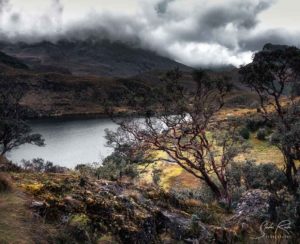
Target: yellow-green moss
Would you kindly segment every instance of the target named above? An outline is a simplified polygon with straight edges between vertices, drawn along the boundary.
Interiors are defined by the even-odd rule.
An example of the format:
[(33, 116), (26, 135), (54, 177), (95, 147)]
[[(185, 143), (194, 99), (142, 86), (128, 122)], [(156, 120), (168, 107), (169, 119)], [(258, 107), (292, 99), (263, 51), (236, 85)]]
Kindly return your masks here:
[(90, 220), (85, 214), (75, 214), (77, 215), (73, 215), (70, 220), (69, 224), (71, 225), (78, 226), (84, 226), (89, 225), (87, 224), (91, 221)]
[(37, 194), (41, 192), (44, 186), (44, 184), (36, 182), (35, 182), (31, 184), (21, 184), (20, 186), (27, 191), (33, 194)]

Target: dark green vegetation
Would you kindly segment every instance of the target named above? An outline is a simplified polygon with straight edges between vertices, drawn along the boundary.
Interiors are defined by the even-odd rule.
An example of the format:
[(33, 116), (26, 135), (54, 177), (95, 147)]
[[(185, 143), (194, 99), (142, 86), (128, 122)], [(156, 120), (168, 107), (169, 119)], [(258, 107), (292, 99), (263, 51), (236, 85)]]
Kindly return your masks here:
[[(294, 88), (299, 85), (300, 54), (298, 49), (286, 47), (275, 48), (268, 44), (262, 52), (257, 53), (252, 63), (240, 69), (240, 84), (235, 77), (229, 79), (221, 73), (215, 74), (198, 71), (188, 73), (175, 69), (158, 78), (159, 82), (150, 83), (141, 79), (117, 79), (112, 87), (106, 90), (105, 95), (100, 99), (99, 94), (95, 94), (95, 101), (103, 101), (102, 108), (120, 127), (117, 132), (107, 131), (107, 144), (115, 149), (114, 153), (104, 160), (104, 164), (78, 165), (74, 171), (64, 169), (39, 159), (23, 162), (23, 167), (17, 167), (1, 158), (0, 168), (8, 173), (0, 177), (2, 192), (0, 200), (5, 202), (17, 195), (16, 210), (25, 213), (24, 201), (28, 201), (32, 212), (36, 214), (42, 230), (48, 224), (51, 231), (46, 233), (38, 242), (45, 243), (241, 243), (273, 242), (272, 235), (280, 243), (295, 243), (299, 242), (300, 214), (300, 182), (298, 169), (300, 150), (299, 137), (299, 97), (295, 95)], [(272, 154), (269, 163), (256, 162), (246, 156), (254, 139), (262, 145), (262, 150), (272, 146), (278, 148), (283, 158), (278, 164), (272, 163)], [(169, 189), (164, 188), (162, 164), (167, 168), (186, 172), (185, 178), (177, 178), (177, 185), (171, 185)], [(47, 77), (50, 85), (55, 78), (70, 77), (70, 89), (85, 84), (68, 74), (40, 74), (35, 77)], [(12, 219), (10, 215), (3, 215), (0, 225), (4, 226), (7, 234), (16, 231), (7, 221)], [(61, 93), (64, 82), (59, 81), (55, 87), (48, 86), (44, 91), (52, 89), (53, 94)], [(136, 119), (129, 113), (126, 118), (118, 117), (121, 111), (138, 113), (140, 117)], [(26, 231), (25, 236), (34, 240), (37, 235)], [(5, 107), (25, 105), (21, 103), (10, 102)], [(15, 225), (27, 225), (21, 218)], [(99, 85), (98, 78), (94, 78), (94, 86)], [(33, 71), (21, 70), (26, 73), (32, 75)], [(29, 195), (17, 196), (24, 191)], [(0, 236), (0, 242), (8, 240)], [(152, 181), (145, 181), (148, 176)], [(147, 170), (153, 166), (152, 172)]]
[[(296, 160), (300, 160), (300, 129), (299, 125), (300, 111), (299, 97), (294, 95), (293, 88), (299, 86), (300, 64), (300, 50), (294, 47), (287, 47), (273, 50), (271, 45), (266, 45), (263, 51), (255, 55), (254, 62), (240, 69), (243, 82), (256, 91), (260, 99), (260, 111), (263, 117), (266, 121), (270, 121), (274, 128), (273, 142), (281, 151), (285, 159), (285, 173), (287, 177), (290, 189), (296, 190), (298, 184), (295, 178), (298, 172), (296, 165)], [(260, 129), (257, 135), (259, 139), (265, 139), (265, 133)]]
[(26, 114), (26, 110), (20, 104), (20, 100), (23, 95), (21, 88), (15, 87), (13, 88), (8, 85), (8, 87), (4, 83), (0, 89), (0, 152), (1, 156), (5, 155), (6, 153), (19, 146), (27, 143), (32, 144), (39, 146), (44, 146), (44, 141), (40, 134), (32, 134), (30, 126), (26, 124), (22, 117)]
[(0, 59), (2, 64), (13, 68), (20, 69), (28, 69), (28, 66), (26, 65), (16, 58), (10, 56), (2, 52), (0, 52)]
[[(0, 48), (7, 55), (0, 56), (0, 84), (7, 83), (12, 87), (20, 86), (24, 93), (20, 102), (28, 108), (27, 117), (46, 117), (89, 116), (105, 116), (104, 101), (109, 101), (123, 105), (119, 112), (124, 114), (130, 111), (126, 104), (121, 103), (125, 94), (131, 91), (139, 91), (140, 96), (149, 95), (148, 91), (160, 83), (160, 77), (168, 70), (178, 67), (184, 72), (184, 83), (189, 86), (191, 68), (185, 66), (150, 52), (129, 48), (122, 44), (105, 42), (101, 43), (85, 42), (69, 42), (65, 41), (55, 44), (47, 42), (29, 45), (20, 43), (16, 44), (1, 43)], [(8, 57), (11, 61), (7, 62)]]
[[(240, 69), (240, 80), (256, 92), (259, 99), (256, 118), (244, 118), (230, 117), (223, 121), (217, 118), (225, 105), (226, 99), (230, 94), (232, 86), (225, 77), (221, 78), (212, 78), (199, 71), (194, 71), (193, 78), (195, 85), (193, 90), (188, 89), (180, 83), (181, 73), (177, 70), (167, 73), (157, 96), (152, 103), (148, 103), (146, 98), (140, 100), (134, 99), (135, 110), (140, 111), (139, 115), (145, 113), (138, 121), (134, 118), (118, 119), (114, 121), (120, 125), (120, 129), (116, 132), (109, 132), (109, 142), (117, 151), (125, 147), (138, 153), (143, 152), (148, 162), (148, 157), (154, 151), (166, 153), (159, 160), (177, 164), (194, 177), (198, 178), (209, 190), (216, 201), (227, 209), (231, 209), (237, 189), (242, 190), (241, 186), (264, 189), (267, 185), (274, 186), (274, 182), (279, 183), (274, 194), (281, 190), (286, 191), (285, 186), (289, 189), (290, 194), (294, 196), (296, 203), (293, 207), (297, 217), (288, 216), (296, 223), (299, 221), (299, 184), (297, 163), (300, 159), (300, 138), (299, 134), (300, 104), (299, 97), (295, 96), (292, 88), (299, 84), (300, 50), (292, 47), (273, 49), (267, 44), (263, 51), (256, 54), (252, 63)], [(280, 166), (284, 172), (279, 178), (279, 173), (274, 170), (272, 165), (265, 165), (257, 170), (252, 164), (253, 172), (257, 171), (251, 180), (261, 177), (260, 184), (249, 184), (249, 175), (239, 175), (243, 180), (235, 181), (231, 174), (239, 155), (243, 155), (247, 149), (246, 140), (250, 138), (250, 130), (255, 131), (257, 139), (263, 141), (270, 135), (270, 142), (278, 147), (284, 158)], [(272, 214), (268, 217), (273, 221), (278, 221), (276, 206), (282, 199), (276, 199), (270, 205)], [(129, 99), (138, 97), (130, 94)], [(249, 171), (244, 167), (240, 172)], [(294, 229), (298, 229), (297, 223)]]

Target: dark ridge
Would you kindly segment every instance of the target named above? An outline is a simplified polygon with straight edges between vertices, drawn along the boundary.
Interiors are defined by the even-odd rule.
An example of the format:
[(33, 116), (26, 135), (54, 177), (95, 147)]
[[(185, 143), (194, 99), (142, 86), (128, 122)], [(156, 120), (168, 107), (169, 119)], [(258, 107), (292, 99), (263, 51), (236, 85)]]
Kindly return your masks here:
[(129, 77), (141, 74), (147, 72), (158, 71), (164, 71), (176, 68), (187, 71), (192, 69), (191, 68), (168, 58), (162, 56), (154, 52), (131, 46), (118, 42), (86, 40), (88, 41), (73, 41), (63, 40), (55, 43), (47, 42), (42, 42), (33, 44), (17, 43), (0, 43), (0, 50), (19, 59), (34, 70), (44, 69), (51, 67), (61, 68), (75, 75), (83, 76), (87, 75), (111, 77)]
[(7, 66), (18, 69), (23, 69), (27, 70), (29, 69), (27, 65), (26, 65), (18, 59), (14, 57), (12, 57), (2, 52), (0, 52), (0, 63), (1, 63)]

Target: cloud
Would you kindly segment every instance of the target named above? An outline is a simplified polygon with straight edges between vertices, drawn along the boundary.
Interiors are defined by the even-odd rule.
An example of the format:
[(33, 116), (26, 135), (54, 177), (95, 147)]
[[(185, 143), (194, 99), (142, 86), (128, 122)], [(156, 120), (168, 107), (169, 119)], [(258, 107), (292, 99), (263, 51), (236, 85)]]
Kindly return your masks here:
[(250, 33), (246, 36), (241, 36), (239, 39), (239, 45), (241, 49), (255, 51), (262, 49), (260, 48), (267, 43), (280, 44), (295, 46), (299, 45), (300, 36), (300, 32), (294, 32), (296, 31), (291, 32), (287, 30), (277, 28), (279, 29), (271, 29), (260, 31), (254, 31)]
[(61, 39), (77, 40), (96, 39), (109, 39), (113, 41), (119, 41), (155, 51), (163, 55), (192, 66), (233, 64), (237, 66), (251, 61), (253, 52), (260, 49), (266, 42), (295, 45), (300, 37), (300, 33), (290, 33), (286, 30), (278, 29), (260, 29), (259, 15), (264, 11), (272, 7), (274, 0), (228, 0), (224, 1), (214, 0), (209, 1), (199, 0), (147, 0), (139, 1), (139, 9), (131, 13), (116, 11), (89, 11), (85, 17), (71, 21), (66, 21), (65, 10), (68, 6), (62, 4), (62, 0), (52, 0), (47, 11), (34, 15), (15, 10), (14, 7), (7, 9), (8, 0), (0, 0), (0, 9), (4, 14), (4, 21), (0, 28), (2, 40), (34, 42), (44, 40), (57, 41)]
[(157, 12), (157, 13), (162, 15), (166, 13), (169, 3), (173, 2), (174, 1), (176, 0), (164, 0), (159, 2), (158, 2), (155, 7), (155, 8)]
[(0, 0), (0, 12), (3, 11), (3, 10), (7, 5), (9, 1), (7, 0)]

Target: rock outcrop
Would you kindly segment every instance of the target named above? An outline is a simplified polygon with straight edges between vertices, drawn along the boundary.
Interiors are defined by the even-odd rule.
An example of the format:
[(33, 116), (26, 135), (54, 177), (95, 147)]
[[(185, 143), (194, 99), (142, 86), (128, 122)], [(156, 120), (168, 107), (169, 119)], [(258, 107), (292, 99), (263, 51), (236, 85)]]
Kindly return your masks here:
[(27, 192), (34, 195), (34, 199), (30, 204), (31, 209), (49, 223), (54, 223), (62, 227), (65, 233), (69, 233), (76, 242), (83, 243), (94, 243), (108, 235), (112, 236), (116, 243), (176, 243), (180, 242), (191, 243), (212, 243), (226, 239), (231, 240), (235, 238), (234, 233), (227, 229), (208, 225), (203, 223), (198, 219), (194, 221), (191, 214), (188, 210), (189, 206), (175, 200), (173, 196), (166, 192), (153, 186), (139, 186), (128, 183), (122, 183), (78, 177), (71, 174), (32, 174), (31, 179), (24, 182), (24, 178), (21, 174), (17, 174), (13, 177), (18, 183), (20, 187), (24, 188)]

